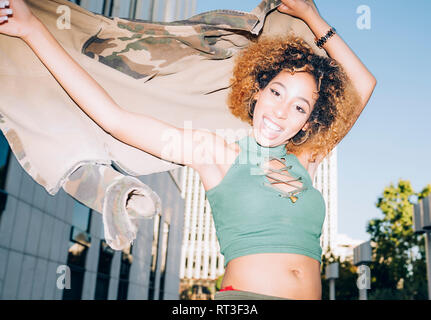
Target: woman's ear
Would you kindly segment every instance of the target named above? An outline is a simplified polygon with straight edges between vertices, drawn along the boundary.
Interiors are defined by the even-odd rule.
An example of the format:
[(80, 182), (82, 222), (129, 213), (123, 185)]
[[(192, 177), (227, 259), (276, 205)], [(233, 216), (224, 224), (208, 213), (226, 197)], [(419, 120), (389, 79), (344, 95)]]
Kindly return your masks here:
[(308, 122), (307, 121), (301, 130), (306, 131), (309, 129), (310, 123)]

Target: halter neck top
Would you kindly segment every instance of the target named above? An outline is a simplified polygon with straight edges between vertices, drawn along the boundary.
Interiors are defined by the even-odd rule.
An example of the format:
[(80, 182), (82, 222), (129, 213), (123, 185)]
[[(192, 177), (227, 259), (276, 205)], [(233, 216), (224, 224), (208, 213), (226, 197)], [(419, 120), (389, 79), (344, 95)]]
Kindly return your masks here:
[[(311, 178), (308, 172), (302, 165), (294, 154), (287, 153), (285, 144), (273, 147), (261, 146), (254, 137), (248, 135), (239, 140), (235, 141), (240, 147), (240, 152), (220, 183), (205, 192), (210, 205), (221, 252), (225, 259), (225, 268), (230, 260), (242, 256), (259, 253), (294, 253), (308, 256), (321, 262), (322, 250), (320, 244), (321, 232), (326, 213), (325, 202), (321, 193), (313, 187)], [(266, 167), (270, 172), (265, 173), (264, 166), (268, 160), (276, 159), (285, 165), (280, 169), (273, 169)], [(295, 188), (287, 193), (271, 184), (275, 183), (285, 183)], [(286, 179), (282, 180), (272, 176), (271, 172), (275, 172), (285, 175)], [(271, 182), (268, 177), (276, 181)]]

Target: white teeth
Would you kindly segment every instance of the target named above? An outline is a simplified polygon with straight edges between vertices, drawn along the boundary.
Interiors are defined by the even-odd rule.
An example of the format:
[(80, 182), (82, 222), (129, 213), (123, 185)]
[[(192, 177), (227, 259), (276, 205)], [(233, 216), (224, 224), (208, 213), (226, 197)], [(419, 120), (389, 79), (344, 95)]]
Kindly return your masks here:
[(263, 118), (263, 120), (266, 126), (275, 131), (279, 131), (278, 132), (282, 131), (280, 127), (274, 124), (270, 121), (265, 118)]

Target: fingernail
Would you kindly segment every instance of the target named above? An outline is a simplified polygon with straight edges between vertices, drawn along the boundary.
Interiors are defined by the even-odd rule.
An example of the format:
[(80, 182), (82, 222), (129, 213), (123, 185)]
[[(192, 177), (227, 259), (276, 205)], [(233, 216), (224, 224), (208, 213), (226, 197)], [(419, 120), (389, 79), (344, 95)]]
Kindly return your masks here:
[(12, 14), (13, 12), (13, 10), (11, 9), (6, 9), (5, 12), (7, 14)]
[(7, 16), (4, 16), (0, 17), (0, 22), (8, 20), (8, 17)]

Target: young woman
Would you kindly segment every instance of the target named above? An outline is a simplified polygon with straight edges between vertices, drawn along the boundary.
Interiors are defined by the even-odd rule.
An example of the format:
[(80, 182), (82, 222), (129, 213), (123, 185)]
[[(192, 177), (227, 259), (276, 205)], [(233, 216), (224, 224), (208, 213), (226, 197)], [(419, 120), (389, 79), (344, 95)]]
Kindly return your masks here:
[[(251, 45), (238, 56), (233, 74), (228, 104), (233, 114), (253, 125), (250, 134), (230, 144), (222, 137), (209, 131), (178, 128), (149, 116), (133, 114), (119, 107), (99, 84), (70, 57), (45, 27), (31, 12), (23, 0), (9, 0), (9, 9), (13, 10), (12, 14), (6, 9), (0, 9), (0, 17), (10, 17), (0, 23), (0, 33), (18, 37), (25, 41), (84, 112), (115, 138), (160, 158), (192, 167), (199, 173), (211, 206), (221, 250), (225, 257), (225, 273), (221, 292), (216, 293), (216, 299), (321, 299), (320, 263), (321, 259), (320, 236), (325, 214), (323, 195), (311, 185), (319, 164), (352, 127), (370, 98), (376, 84), (375, 78), (331, 27), (321, 18), (315, 7), (306, 0), (283, 0), (277, 10), (299, 18), (306, 22), (318, 40), (317, 44), (325, 49), (330, 58), (324, 58), (315, 54), (307, 43), (294, 36), (261, 39)], [(168, 152), (163, 136), (168, 131), (175, 134), (183, 141)]]

